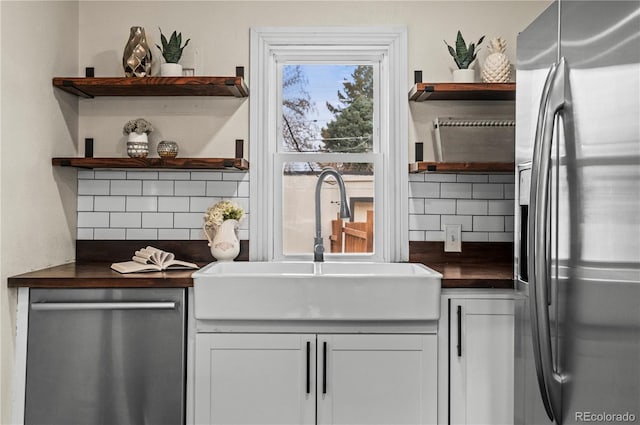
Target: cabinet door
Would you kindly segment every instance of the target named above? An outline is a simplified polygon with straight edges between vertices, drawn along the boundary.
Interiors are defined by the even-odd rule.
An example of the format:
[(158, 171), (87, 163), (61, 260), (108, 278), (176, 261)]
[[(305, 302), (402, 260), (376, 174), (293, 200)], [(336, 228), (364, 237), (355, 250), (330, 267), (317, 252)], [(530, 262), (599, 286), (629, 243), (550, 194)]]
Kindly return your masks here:
[(513, 424), (513, 390), (514, 386), (513, 369), (514, 356), (513, 352), (514, 330), (513, 300), (503, 299), (472, 299), (460, 300), (452, 299), (450, 314), (450, 343), (449, 347), (450, 373), (449, 391), (450, 403), (450, 424), (488, 425)]
[(195, 424), (315, 424), (315, 335), (287, 334), (196, 334)]
[(437, 420), (437, 335), (318, 335), (318, 374), (317, 381), (318, 413), (317, 418), (318, 424), (435, 424)]

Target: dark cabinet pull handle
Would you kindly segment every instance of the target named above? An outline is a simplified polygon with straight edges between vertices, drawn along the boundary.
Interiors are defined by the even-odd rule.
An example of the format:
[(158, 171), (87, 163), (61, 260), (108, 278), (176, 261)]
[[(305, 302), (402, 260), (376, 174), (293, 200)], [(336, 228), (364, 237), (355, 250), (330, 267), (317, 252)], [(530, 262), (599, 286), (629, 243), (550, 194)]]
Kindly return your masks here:
[(323, 395), (327, 393), (327, 343), (325, 340), (323, 343), (323, 374), (322, 393)]
[(310, 394), (310, 360), (311, 346), (311, 342), (307, 340), (306, 345), (306, 394)]
[(457, 349), (457, 356), (460, 357), (462, 356), (462, 306), (458, 305), (457, 308), (457, 338), (458, 342)]

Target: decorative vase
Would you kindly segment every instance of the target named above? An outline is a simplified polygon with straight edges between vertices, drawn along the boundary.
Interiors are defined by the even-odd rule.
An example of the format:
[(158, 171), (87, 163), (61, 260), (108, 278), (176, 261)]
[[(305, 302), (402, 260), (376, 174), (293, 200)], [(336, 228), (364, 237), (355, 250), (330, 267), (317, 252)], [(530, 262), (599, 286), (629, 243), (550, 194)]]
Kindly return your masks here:
[(126, 43), (123, 55), (123, 65), (126, 77), (139, 77), (150, 76), (152, 57), (151, 51), (147, 43), (145, 32), (143, 27), (137, 26), (133, 26), (130, 30), (130, 36), (128, 42)]
[(238, 234), (239, 222), (234, 219), (227, 219), (220, 225), (213, 229), (213, 237), (209, 234), (210, 230), (206, 226), (203, 228), (206, 236), (209, 242), (210, 249), (213, 257), (218, 261), (232, 261), (239, 255), (240, 249), (240, 244)]
[(499, 37), (491, 39), (489, 49), (490, 53), (485, 60), (481, 74), (483, 81), (489, 83), (504, 83), (510, 81), (511, 65), (505, 53), (506, 49), (506, 41)]
[(148, 143), (148, 137), (146, 132), (141, 134), (134, 132), (128, 134), (127, 149), (127, 153), (129, 157), (136, 158), (146, 158), (149, 152)]
[(453, 81), (460, 83), (471, 83), (475, 81), (475, 70), (471, 68), (467, 69), (457, 69), (453, 71)]
[(157, 151), (158, 155), (162, 158), (175, 158), (178, 153), (178, 146), (177, 142), (173, 141), (166, 141), (164, 140), (159, 143), (157, 147)]
[(160, 74), (161, 76), (172, 77), (177, 77), (182, 76), (182, 65), (177, 63), (162, 63), (160, 66)]

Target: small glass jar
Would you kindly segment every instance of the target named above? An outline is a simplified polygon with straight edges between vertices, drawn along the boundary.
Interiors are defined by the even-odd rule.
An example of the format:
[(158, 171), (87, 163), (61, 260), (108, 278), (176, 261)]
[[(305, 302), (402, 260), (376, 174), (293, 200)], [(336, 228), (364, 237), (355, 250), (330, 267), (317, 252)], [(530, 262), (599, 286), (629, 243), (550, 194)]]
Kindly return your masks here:
[(175, 158), (178, 153), (178, 146), (177, 142), (173, 141), (168, 141), (164, 140), (159, 143), (157, 147), (157, 151), (158, 155), (162, 158)]

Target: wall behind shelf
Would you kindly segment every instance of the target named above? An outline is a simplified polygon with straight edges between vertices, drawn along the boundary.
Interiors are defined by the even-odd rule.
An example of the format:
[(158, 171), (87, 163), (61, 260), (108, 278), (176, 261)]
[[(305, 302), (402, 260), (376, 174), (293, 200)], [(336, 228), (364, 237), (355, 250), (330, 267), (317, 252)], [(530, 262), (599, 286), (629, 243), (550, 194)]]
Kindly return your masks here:
[[(299, 2), (255, 1), (189, 1), (171, 2), (137, 1), (130, 2), (84, 1), (80, 4), (79, 75), (84, 75), (84, 67), (93, 65), (97, 76), (121, 76), (122, 51), (132, 25), (144, 26), (151, 45), (155, 45), (159, 37), (158, 25), (166, 33), (176, 29), (191, 41), (184, 54), (183, 65), (196, 67), (196, 75), (233, 75), (236, 66), (244, 65), (249, 76), (249, 29), (258, 26), (381, 25), (406, 25), (408, 29), (408, 74), (402, 83), (407, 94), (413, 83), (413, 70), (422, 69), (425, 81), (451, 81), (451, 69), (454, 65), (442, 40), (453, 43), (457, 30), (461, 29), (468, 41), (476, 40), (485, 33), (488, 39), (478, 55), (481, 62), (486, 57), (488, 40), (501, 35), (507, 42), (507, 55), (513, 63), (515, 56), (516, 34), (528, 25), (550, 2), (546, 1), (456, 1), (405, 1), (383, 2), (350, 1), (332, 2), (303, 1)], [(124, 140), (120, 130), (127, 119), (143, 116), (151, 120), (159, 131), (151, 136), (154, 142), (164, 138), (177, 140), (187, 156), (232, 156), (235, 138), (248, 140), (249, 102), (245, 99), (162, 98), (154, 99), (105, 98), (80, 101), (79, 141), (94, 136), (96, 156), (112, 156), (124, 152)], [(513, 114), (513, 101), (496, 108), (494, 103), (444, 102), (410, 103), (409, 140), (405, 142), (412, 162), (414, 153), (413, 145), (416, 141), (425, 142), (425, 160), (433, 159), (431, 148), (431, 121), (437, 116), (454, 112), (490, 114)], [(152, 47), (157, 66), (161, 57), (157, 49)]]

